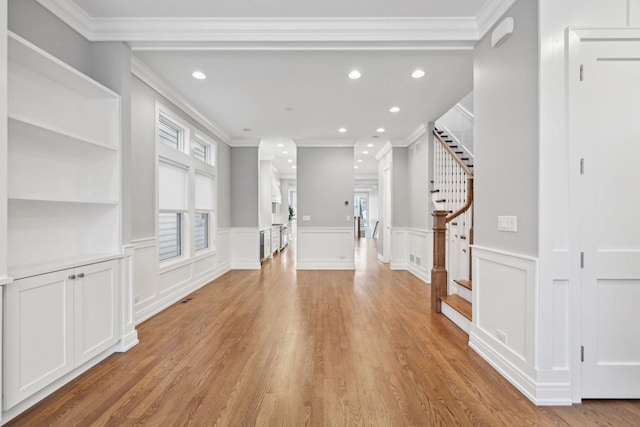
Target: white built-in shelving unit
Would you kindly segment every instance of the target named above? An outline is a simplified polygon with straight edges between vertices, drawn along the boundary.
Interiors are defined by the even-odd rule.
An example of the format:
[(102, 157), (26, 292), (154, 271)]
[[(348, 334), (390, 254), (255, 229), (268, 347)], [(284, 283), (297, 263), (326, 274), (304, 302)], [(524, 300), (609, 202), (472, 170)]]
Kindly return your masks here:
[(18, 36), (10, 33), (9, 40), (8, 87), (9, 132), (8, 145), (8, 274), (15, 279), (109, 259), (121, 253), (120, 198), (120, 99), (118, 95)]

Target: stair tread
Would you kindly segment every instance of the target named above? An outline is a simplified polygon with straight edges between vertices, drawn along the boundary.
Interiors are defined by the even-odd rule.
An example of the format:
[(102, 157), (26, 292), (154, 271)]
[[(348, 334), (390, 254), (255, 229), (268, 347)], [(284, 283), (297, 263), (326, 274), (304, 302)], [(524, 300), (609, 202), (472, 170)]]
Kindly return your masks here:
[(445, 303), (465, 317), (470, 320), (472, 320), (472, 307), (471, 303), (461, 297), (457, 295), (449, 295), (440, 297), (441, 301)]
[(468, 280), (454, 280), (454, 282), (461, 286), (470, 290), (472, 290), (472, 281)]

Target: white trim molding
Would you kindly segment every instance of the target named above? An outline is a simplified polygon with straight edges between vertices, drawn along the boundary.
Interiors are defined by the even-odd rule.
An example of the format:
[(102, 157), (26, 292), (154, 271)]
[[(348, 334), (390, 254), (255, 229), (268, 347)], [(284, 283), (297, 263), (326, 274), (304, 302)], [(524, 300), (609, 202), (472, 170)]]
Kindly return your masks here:
[(229, 134), (218, 125), (201, 113), (194, 107), (174, 88), (134, 55), (131, 59), (132, 69), (132, 74), (137, 77), (154, 90), (166, 98), (192, 118), (208, 130), (219, 140), (229, 145), (232, 140)]
[(297, 257), (296, 266), (297, 270), (355, 270), (354, 247), (354, 233), (352, 227), (298, 227), (297, 236)]
[(538, 281), (538, 259), (534, 257), (473, 245), (473, 312), (469, 345), (529, 399), (537, 405), (568, 405), (572, 404), (570, 383), (565, 380), (569, 377), (567, 369), (559, 369), (554, 376), (538, 368), (538, 357), (539, 337), (537, 331), (539, 320)]
[(412, 17), (338, 18), (216, 18), (212, 17), (166, 18), (138, 18), (134, 17), (106, 18), (92, 17), (72, 0), (36, 0), (42, 5), (90, 41), (127, 41), (135, 48), (137, 42), (145, 43), (188, 42), (251, 43), (255, 46), (271, 43), (292, 42), (305, 42), (311, 45), (319, 43), (358, 43), (362, 49), (365, 43), (377, 45), (391, 44), (393, 48), (449, 48), (459, 48), (472, 49), (474, 44), (489, 30), (516, 0), (490, 0), (476, 17)]

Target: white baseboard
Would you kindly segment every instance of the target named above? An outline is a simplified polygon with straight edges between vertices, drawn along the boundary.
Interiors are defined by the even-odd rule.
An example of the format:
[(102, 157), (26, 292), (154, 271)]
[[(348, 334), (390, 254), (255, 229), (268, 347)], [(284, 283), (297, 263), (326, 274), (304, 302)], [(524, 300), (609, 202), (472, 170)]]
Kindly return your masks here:
[(393, 270), (408, 270), (408, 266), (406, 262), (396, 262), (392, 261), (390, 264), (390, 269)]
[(489, 337), (482, 331), (475, 328), (470, 332), (470, 338), (469, 345), (473, 349), (495, 369), (531, 401), (535, 404), (541, 406), (572, 406), (571, 389), (570, 384), (566, 383), (538, 383), (529, 375), (509, 360), (496, 351), (488, 341), (492, 341), (493, 337)]
[(115, 351), (118, 352), (125, 352), (137, 345), (139, 342), (137, 331), (135, 329), (125, 336), (116, 344)]
[(431, 284), (431, 278), (430, 271), (427, 272), (426, 270), (418, 268), (413, 265), (409, 263), (407, 266), (407, 270), (415, 276), (417, 277), (427, 284)]

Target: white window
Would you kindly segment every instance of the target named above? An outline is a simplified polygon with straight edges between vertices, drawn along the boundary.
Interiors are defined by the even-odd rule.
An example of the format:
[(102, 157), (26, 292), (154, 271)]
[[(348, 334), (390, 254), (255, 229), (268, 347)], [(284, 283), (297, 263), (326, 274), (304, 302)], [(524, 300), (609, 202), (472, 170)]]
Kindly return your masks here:
[(182, 256), (182, 213), (159, 213), (159, 234), (158, 238), (159, 244), (159, 260), (162, 261)]
[(195, 215), (194, 227), (195, 233), (195, 250), (198, 251), (203, 250), (209, 248), (209, 213), (205, 212), (196, 212)]
[(194, 143), (193, 153), (195, 158), (209, 164), (210, 147), (207, 144), (200, 141), (196, 139)]
[(163, 144), (173, 148), (178, 151), (183, 151), (184, 145), (184, 130), (166, 117), (160, 114), (158, 125), (158, 141)]

